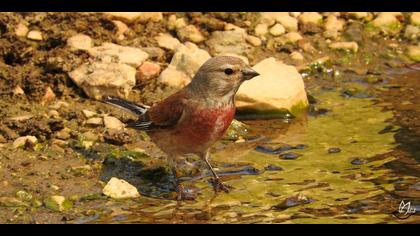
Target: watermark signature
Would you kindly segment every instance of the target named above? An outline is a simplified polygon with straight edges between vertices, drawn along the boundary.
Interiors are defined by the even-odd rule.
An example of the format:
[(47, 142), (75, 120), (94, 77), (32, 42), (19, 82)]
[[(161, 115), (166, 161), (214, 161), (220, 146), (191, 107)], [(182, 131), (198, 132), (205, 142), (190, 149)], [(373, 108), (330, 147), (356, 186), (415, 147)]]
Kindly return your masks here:
[(399, 219), (407, 219), (411, 216), (417, 213), (417, 210), (415, 206), (411, 206), (411, 202), (402, 200), (399, 206), (398, 210), (393, 212), (393, 215)]

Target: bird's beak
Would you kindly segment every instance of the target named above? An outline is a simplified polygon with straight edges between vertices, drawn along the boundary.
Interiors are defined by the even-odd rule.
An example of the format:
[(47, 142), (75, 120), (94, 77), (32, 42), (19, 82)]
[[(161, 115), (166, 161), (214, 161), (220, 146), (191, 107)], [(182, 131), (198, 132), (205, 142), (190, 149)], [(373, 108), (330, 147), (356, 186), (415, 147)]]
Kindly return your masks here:
[(260, 75), (260, 74), (251, 68), (249, 67), (247, 67), (243, 69), (242, 72), (244, 80), (249, 80), (255, 77)]

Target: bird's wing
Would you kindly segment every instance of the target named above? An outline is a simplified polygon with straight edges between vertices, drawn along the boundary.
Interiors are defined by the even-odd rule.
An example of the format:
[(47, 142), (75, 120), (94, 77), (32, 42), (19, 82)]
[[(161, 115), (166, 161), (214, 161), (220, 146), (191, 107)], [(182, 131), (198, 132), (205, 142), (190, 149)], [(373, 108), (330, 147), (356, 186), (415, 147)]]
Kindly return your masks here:
[(112, 105), (129, 112), (135, 115), (140, 116), (144, 115), (150, 107), (145, 105), (140, 105), (123, 99), (115, 97), (108, 96), (101, 100), (105, 103)]
[(127, 124), (127, 126), (141, 130), (147, 130), (162, 129), (171, 128), (177, 125), (182, 118), (185, 113), (186, 103), (186, 96), (184, 92), (181, 91), (170, 96), (158, 104), (149, 109), (147, 112), (136, 121), (132, 123)]

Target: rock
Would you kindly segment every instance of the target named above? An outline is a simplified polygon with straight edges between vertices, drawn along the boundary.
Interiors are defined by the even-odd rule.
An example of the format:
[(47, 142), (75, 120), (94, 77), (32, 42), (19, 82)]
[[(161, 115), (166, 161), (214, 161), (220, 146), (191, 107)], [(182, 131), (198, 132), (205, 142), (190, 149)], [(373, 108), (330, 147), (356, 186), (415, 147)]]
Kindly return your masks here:
[(92, 40), (89, 36), (82, 34), (77, 34), (67, 39), (67, 45), (71, 47), (74, 50), (87, 50), (91, 49), (93, 45), (93, 41)]
[(247, 31), (244, 29), (240, 27), (230, 23), (229, 23), (225, 25), (224, 30), (227, 31), (234, 31), (242, 34), (246, 36), (247, 35)]
[(0, 143), (6, 143), (7, 141), (7, 140), (4, 136), (0, 134)]
[(27, 33), (27, 38), (35, 41), (41, 41), (43, 40), (43, 36), (41, 32), (36, 30), (31, 30), (33, 31), (29, 31), (28, 35)]
[(37, 139), (35, 136), (23, 136), (25, 137), (20, 137), (16, 139), (13, 143), (13, 148), (17, 148), (24, 147), (28, 143), (32, 145), (36, 144), (38, 140)]
[(299, 22), (304, 25), (313, 24), (318, 25), (322, 24), (322, 22), (323, 16), (316, 12), (303, 12), (298, 18)]
[(244, 83), (240, 88), (236, 96), (238, 111), (244, 113), (260, 113), (265, 114), (268, 112), (283, 112), (286, 110), (292, 113), (296, 113), (304, 109), (308, 106), (308, 102), (304, 86), (303, 79), (294, 66), (286, 65), (272, 57), (260, 62), (252, 68), (261, 75), (253, 79)]
[(341, 149), (337, 147), (333, 147), (328, 149), (328, 153), (332, 154), (335, 153), (340, 153), (341, 151)]
[(288, 16), (288, 13), (284, 12), (261, 12), (259, 22), (268, 26), (274, 25), (278, 16), (282, 14), (287, 14)]
[(253, 46), (257, 47), (260, 46), (261, 46), (262, 42), (260, 41), (262, 40), (257, 37), (252, 35), (247, 35), (245, 38), (246, 41)]
[(297, 18), (298, 16), (302, 14), (302, 12), (290, 12), (289, 14), (293, 17)]
[(296, 153), (292, 152), (288, 152), (290, 153), (286, 153), (280, 154), (280, 157), (285, 160), (294, 160), (303, 155), (301, 154)]
[(48, 117), (51, 118), (57, 119), (61, 117), (60, 116), (59, 112), (55, 110), (52, 110), (48, 112)]
[(140, 197), (140, 195), (137, 189), (133, 186), (124, 180), (113, 177), (107, 184), (104, 188), (103, 190), (103, 194), (109, 197), (116, 199), (136, 198)]
[(410, 23), (417, 26), (420, 26), (420, 12), (413, 12), (410, 17)]
[(109, 129), (113, 129), (120, 130), (124, 128), (125, 126), (120, 120), (114, 117), (110, 116), (106, 116), (103, 118), (105, 127)]
[(48, 198), (44, 201), (45, 207), (49, 209), (58, 212), (62, 212), (71, 209), (73, 206), (72, 202), (68, 200), (63, 196), (56, 196), (56, 195)]
[(20, 23), (16, 26), (15, 31), (16, 36), (20, 37), (24, 37), (27, 36), (29, 30), (27, 26), (25, 24), (21, 23)]
[(110, 43), (104, 43), (98, 47), (94, 47), (88, 50), (89, 54), (100, 59), (112, 57), (117, 58), (118, 62), (130, 65), (137, 68), (139, 66), (148, 58), (148, 54), (142, 50), (138, 48), (125, 46), (121, 46), (116, 44)]
[(22, 201), (26, 202), (30, 202), (33, 198), (33, 196), (29, 193), (23, 190), (20, 190), (16, 192), (16, 196)]
[(70, 131), (71, 133), (71, 130), (67, 128), (65, 128), (55, 134), (55, 136), (57, 139), (64, 140), (69, 140), (67, 139), (71, 138)]
[(298, 30), (298, 20), (295, 18), (283, 13), (284, 14), (281, 14), (276, 17), (276, 21), (283, 25), (287, 32), (297, 32)]
[(113, 20), (112, 22), (115, 26), (117, 29), (116, 36), (117, 36), (119, 40), (123, 40), (125, 37), (124, 35), (129, 29), (127, 25), (121, 21), (117, 20)]
[(95, 125), (99, 126), (103, 125), (103, 119), (98, 117), (94, 118), (96, 117), (92, 118), (91, 118), (86, 121), (86, 124), (91, 125)]
[(234, 119), (227, 130), (224, 136), (224, 139), (230, 140), (234, 140), (234, 141), (245, 138), (248, 136), (250, 128), (249, 126), (235, 119)]
[(352, 160), (351, 163), (351, 164), (356, 165), (360, 165), (367, 164), (368, 162), (367, 160), (359, 158), (356, 158)]
[(181, 88), (185, 86), (191, 81), (191, 77), (190, 77), (184, 72), (177, 70), (176, 67), (172, 66), (168, 66), (160, 75), (158, 79), (158, 81), (171, 87), (177, 88)]
[(0, 207), (29, 207), (29, 204), (18, 199), (13, 197), (0, 197)]
[(45, 93), (42, 99), (43, 104), (44, 103), (47, 103), (53, 101), (56, 97), (55, 93), (52, 90), (49, 86), (48, 86), (45, 91)]
[(206, 45), (208, 46), (210, 50), (216, 54), (227, 53), (232, 53), (241, 55), (245, 55), (250, 50), (250, 46), (246, 42), (245, 35), (239, 32), (233, 31), (216, 31), (212, 33), (212, 34), (209, 40), (206, 41)]
[(420, 34), (420, 26), (408, 25), (407, 26), (404, 33), (404, 37), (410, 40), (417, 40), (419, 38)]
[(126, 23), (132, 23), (136, 21), (140, 22), (141, 23), (145, 23), (149, 21), (156, 22), (163, 20), (163, 16), (162, 12), (105, 12), (103, 13), (111, 19), (120, 20)]
[(348, 12), (347, 14), (350, 18), (359, 19), (363, 19), (368, 17), (369, 15), (369, 13), (367, 12)]
[(282, 167), (271, 164), (270, 164), (267, 166), (263, 168), (267, 171), (280, 171), (284, 170)]
[(286, 43), (295, 43), (300, 40), (304, 38), (298, 33), (296, 32), (291, 32), (286, 34), (285, 34), (283, 38), (285, 44)]
[(326, 22), (324, 26), (325, 30), (324, 35), (324, 37), (331, 38), (337, 38), (338, 36), (338, 32), (339, 32), (343, 31), (345, 22), (343, 20), (339, 20), (336, 16), (332, 15), (331, 15), (327, 17)]
[(86, 118), (88, 119), (93, 117), (97, 115), (97, 113), (89, 110), (82, 110), (82, 112), (85, 117)]
[(25, 93), (23, 89), (19, 86), (17, 85), (13, 90), (13, 94), (17, 96), (22, 95), (26, 94)]
[(355, 42), (334, 42), (336, 43), (331, 43), (329, 46), (329, 48), (339, 50), (348, 50), (354, 53), (356, 53), (358, 50), (358, 44)]
[(290, 58), (294, 61), (303, 61), (304, 59), (303, 55), (299, 52), (295, 51), (290, 54)]
[(273, 209), (278, 210), (284, 210), (288, 208), (300, 205), (308, 204), (314, 201), (314, 200), (309, 198), (305, 196), (301, 193), (298, 194), (287, 198), (284, 201), (279, 204), (275, 206), (273, 206)]
[(144, 47), (143, 50), (144, 51), (149, 54), (149, 59), (156, 61), (163, 61), (165, 56), (165, 50), (159, 47)]
[(198, 46), (194, 44), (188, 42), (183, 45), (180, 45), (177, 49), (171, 61), (170, 66), (174, 67), (179, 71), (186, 73), (191, 79), (193, 77), (204, 62), (211, 58), (210, 54), (206, 51), (197, 47)]
[(200, 43), (204, 41), (205, 39), (205, 38), (196, 26), (192, 25), (188, 25), (177, 30), (177, 34), (179, 38), (183, 41), (190, 41), (196, 43)]
[(88, 62), (73, 71), (69, 74), (70, 78), (91, 98), (99, 100), (106, 95), (127, 98), (131, 90), (135, 86), (136, 80), (135, 76), (137, 71), (133, 67), (123, 64), (116, 63)]
[(284, 34), (286, 31), (284, 27), (280, 24), (276, 23), (278, 24), (276, 24), (269, 29), (270, 34), (274, 36), (278, 36)]
[(419, 62), (420, 60), (420, 46), (408, 46), (407, 49), (407, 55), (413, 60), (417, 62)]
[(399, 33), (402, 27), (401, 24), (397, 18), (395, 13), (391, 12), (381, 12), (383, 13), (379, 13), (377, 17), (372, 21), (372, 25), (381, 31), (382, 33), (389, 34), (393, 35)]
[(90, 131), (86, 131), (88, 132), (84, 132), (82, 135), (83, 139), (87, 141), (95, 142), (99, 140), (99, 139), (98, 135)]
[(175, 29), (179, 29), (187, 26), (187, 20), (186, 22), (185, 18), (181, 17), (183, 18), (180, 18), (176, 19), (175, 24)]
[(155, 37), (155, 39), (157, 42), (159, 47), (171, 50), (173, 51), (174, 50), (181, 44), (179, 40), (173, 37), (169, 34), (160, 33), (159, 35)]
[(268, 25), (263, 23), (258, 24), (255, 28), (255, 33), (258, 37), (263, 38), (268, 32)]
[(137, 70), (136, 79), (138, 81), (146, 81), (157, 77), (159, 74), (161, 70), (161, 68), (159, 64), (151, 62), (147, 62), (146, 60)]

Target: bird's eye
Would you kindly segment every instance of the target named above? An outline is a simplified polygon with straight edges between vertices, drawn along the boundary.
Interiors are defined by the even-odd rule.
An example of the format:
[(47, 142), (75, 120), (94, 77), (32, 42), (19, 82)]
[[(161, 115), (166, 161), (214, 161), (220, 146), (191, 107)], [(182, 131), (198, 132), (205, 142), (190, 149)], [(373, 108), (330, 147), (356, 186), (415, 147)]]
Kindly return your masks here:
[(234, 73), (233, 69), (229, 68), (228, 68), (224, 70), (224, 72), (226, 75), (230, 75)]

